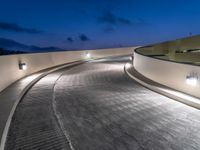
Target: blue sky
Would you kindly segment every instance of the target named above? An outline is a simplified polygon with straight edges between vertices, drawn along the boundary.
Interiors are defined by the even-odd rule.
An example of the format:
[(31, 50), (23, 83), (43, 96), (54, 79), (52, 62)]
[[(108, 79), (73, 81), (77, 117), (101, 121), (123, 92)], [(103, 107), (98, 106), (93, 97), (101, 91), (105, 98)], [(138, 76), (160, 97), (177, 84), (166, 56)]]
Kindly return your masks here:
[(170, 0), (166, 1), (160, 0), (47, 0), (0, 0), (0, 38), (5, 38), (29, 45), (46, 46), (56, 46), (65, 49), (89, 49), (126, 46), (144, 45), (189, 36), (190, 32), (195, 35), (200, 33), (200, 1), (196, 0)]

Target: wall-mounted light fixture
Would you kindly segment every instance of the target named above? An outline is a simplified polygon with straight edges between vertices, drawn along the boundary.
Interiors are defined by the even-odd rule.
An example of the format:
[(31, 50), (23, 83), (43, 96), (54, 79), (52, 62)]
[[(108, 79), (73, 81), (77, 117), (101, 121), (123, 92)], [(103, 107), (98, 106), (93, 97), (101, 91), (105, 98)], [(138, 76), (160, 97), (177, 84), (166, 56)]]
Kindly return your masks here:
[(133, 61), (133, 56), (130, 56), (129, 59), (131, 61)]
[(26, 70), (27, 68), (27, 64), (25, 63), (19, 62), (19, 69), (22, 70)]
[(130, 59), (132, 66), (133, 64), (134, 56), (133, 55), (128, 58)]
[(186, 82), (187, 84), (192, 86), (196, 86), (198, 82), (198, 75), (195, 73), (191, 73), (190, 75), (186, 76)]
[(87, 59), (90, 59), (91, 58), (91, 54), (88, 52), (87, 51), (85, 55)]

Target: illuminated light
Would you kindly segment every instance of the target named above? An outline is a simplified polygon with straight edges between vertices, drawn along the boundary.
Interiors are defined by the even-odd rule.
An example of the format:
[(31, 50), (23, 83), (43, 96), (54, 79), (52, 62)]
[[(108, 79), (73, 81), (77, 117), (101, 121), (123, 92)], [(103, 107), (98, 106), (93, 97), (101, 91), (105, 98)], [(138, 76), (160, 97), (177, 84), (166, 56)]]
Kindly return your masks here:
[(129, 60), (130, 59), (131, 62), (133, 60), (133, 56), (130, 56)]
[(186, 79), (186, 83), (189, 85), (193, 86), (197, 85), (197, 78), (189, 76), (187, 76)]
[(27, 68), (27, 67), (26, 63), (19, 63), (19, 69), (22, 70), (26, 70)]
[(86, 58), (89, 58), (87, 59), (91, 58), (91, 54), (87, 52), (86, 54)]
[(129, 67), (133, 66), (129, 63), (127, 63), (126, 66), (127, 68), (131, 68)]

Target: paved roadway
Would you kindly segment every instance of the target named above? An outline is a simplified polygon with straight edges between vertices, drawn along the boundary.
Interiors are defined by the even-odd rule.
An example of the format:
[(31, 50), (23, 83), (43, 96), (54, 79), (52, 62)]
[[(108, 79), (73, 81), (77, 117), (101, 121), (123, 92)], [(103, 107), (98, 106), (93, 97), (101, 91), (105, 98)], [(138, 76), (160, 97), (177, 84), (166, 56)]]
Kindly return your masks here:
[(68, 69), (64, 69), (51, 74), (40, 80), (26, 95), (19, 105), (14, 116), (9, 133), (6, 145), (6, 150), (99, 150), (200, 150), (200, 111), (194, 108), (185, 105), (153, 92), (143, 87), (128, 77), (124, 72), (124, 64), (129, 60), (122, 56), (121, 58), (105, 59), (90, 62)]

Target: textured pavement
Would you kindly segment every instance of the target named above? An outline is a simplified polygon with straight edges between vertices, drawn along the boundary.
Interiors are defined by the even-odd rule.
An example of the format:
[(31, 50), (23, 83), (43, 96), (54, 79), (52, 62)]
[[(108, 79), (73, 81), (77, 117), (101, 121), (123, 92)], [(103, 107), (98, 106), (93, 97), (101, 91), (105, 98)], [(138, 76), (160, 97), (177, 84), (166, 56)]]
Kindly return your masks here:
[(124, 65), (129, 59), (123, 58), (107, 59), (94, 61), (77, 66), (70, 69), (64, 69), (51, 74), (40, 80), (26, 95), (19, 105), (14, 116), (9, 133), (6, 145), (6, 150), (70, 150), (200, 150), (200, 111), (196, 109), (180, 103), (151, 91), (143, 87), (128, 77), (124, 72)]
[(29, 77), (21, 79), (22, 80), (17, 81), (7, 88), (0, 93), (0, 136), (2, 136), (4, 128), (5, 125), (8, 118), (10, 114), (10, 112), (18, 98), (21, 94), (27, 85), (42, 74), (43, 73), (39, 72), (32, 75), (29, 76)]

